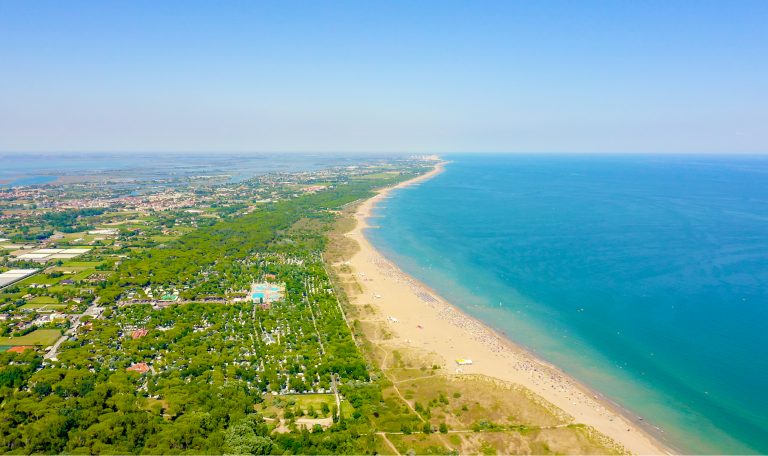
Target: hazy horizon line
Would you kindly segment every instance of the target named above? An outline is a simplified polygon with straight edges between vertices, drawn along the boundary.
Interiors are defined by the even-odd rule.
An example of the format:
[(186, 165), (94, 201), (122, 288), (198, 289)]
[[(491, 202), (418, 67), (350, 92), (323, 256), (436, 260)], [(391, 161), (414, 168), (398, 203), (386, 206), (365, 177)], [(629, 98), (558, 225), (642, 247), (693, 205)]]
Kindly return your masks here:
[(470, 155), (474, 154), (483, 155), (671, 155), (728, 155), (732, 156), (763, 155), (768, 155), (768, 150), (762, 152), (748, 151), (586, 151), (582, 150), (574, 151), (442, 151), (378, 151), (372, 150), (350, 151), (323, 150), (313, 151), (287, 150), (270, 151), (256, 150), (249, 151), (243, 150), (158, 150), (145, 149), (141, 150), (90, 150), (78, 151), (74, 150), (62, 151), (55, 150), (25, 151), (6, 151), (0, 150), (0, 156), (27, 155), (95, 155), (152, 154), (175, 155), (275, 155), (281, 154), (292, 155), (433, 155)]

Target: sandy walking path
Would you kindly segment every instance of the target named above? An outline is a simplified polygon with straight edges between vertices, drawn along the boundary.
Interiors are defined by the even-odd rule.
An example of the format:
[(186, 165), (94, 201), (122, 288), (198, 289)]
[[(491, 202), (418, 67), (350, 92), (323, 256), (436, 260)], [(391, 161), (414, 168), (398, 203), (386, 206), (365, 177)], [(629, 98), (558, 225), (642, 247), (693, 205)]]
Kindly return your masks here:
[[(464, 314), (436, 293), (403, 272), (379, 253), (364, 236), (372, 209), (394, 189), (417, 184), (442, 172), (445, 163), (439, 162), (433, 171), (380, 192), (372, 198), (362, 203), (355, 216), (357, 222), (355, 228), (345, 235), (359, 242), (360, 248), (347, 262), (363, 290), (358, 296), (349, 296), (354, 305), (371, 304), (383, 316), (387, 316), (386, 325), (395, 337), (392, 342), (433, 353), (443, 358), (444, 364), (448, 370), (456, 369), (459, 373), (487, 375), (498, 379), (523, 385), (572, 416), (576, 422), (592, 426), (617, 442), (630, 452), (636, 454), (668, 454), (668, 450), (606, 402), (600, 400), (577, 382), (552, 366), (538, 359), (525, 350), (500, 337), (478, 321)], [(473, 365), (458, 367), (454, 361), (460, 358), (472, 358)]]

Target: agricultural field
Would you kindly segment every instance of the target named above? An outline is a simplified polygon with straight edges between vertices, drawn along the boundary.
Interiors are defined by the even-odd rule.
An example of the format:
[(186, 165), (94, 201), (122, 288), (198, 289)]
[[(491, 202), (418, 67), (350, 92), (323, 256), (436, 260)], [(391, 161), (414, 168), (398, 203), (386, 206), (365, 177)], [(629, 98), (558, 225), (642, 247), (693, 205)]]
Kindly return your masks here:
[(32, 304), (33, 306), (37, 307), (54, 304), (53, 305), (59, 304), (58, 300), (52, 297), (46, 296), (37, 296), (28, 300), (28, 304)]
[(30, 333), (22, 336), (12, 337), (0, 337), (0, 345), (27, 345), (48, 346), (53, 344), (61, 335), (61, 331), (57, 329), (38, 329)]
[(53, 298), (43, 296), (39, 296), (30, 300), (25, 304), (20, 307), (20, 309), (25, 310), (33, 310), (39, 312), (61, 311), (65, 309), (70, 306), (66, 304), (59, 303)]

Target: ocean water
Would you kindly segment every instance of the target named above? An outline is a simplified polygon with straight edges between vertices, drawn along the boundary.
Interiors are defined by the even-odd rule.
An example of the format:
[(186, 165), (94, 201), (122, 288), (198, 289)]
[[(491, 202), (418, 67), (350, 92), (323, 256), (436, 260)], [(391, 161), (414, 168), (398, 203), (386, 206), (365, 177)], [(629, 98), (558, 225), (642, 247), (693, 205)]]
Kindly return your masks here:
[(580, 156), (467, 155), (445, 157), (452, 161), (444, 173), (420, 185), (397, 191), (377, 208), (369, 234), (373, 243), (407, 272), (422, 280), (450, 301), (624, 407), (667, 445), (689, 453), (768, 453), (768, 158), (692, 156)]

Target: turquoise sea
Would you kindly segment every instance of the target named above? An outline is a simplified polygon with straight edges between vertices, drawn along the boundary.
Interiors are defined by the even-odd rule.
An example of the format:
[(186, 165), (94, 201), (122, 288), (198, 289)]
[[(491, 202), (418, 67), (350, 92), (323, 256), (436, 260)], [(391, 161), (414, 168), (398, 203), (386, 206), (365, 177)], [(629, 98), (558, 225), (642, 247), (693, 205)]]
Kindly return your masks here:
[(674, 449), (696, 453), (768, 453), (768, 158), (739, 156), (593, 156), (459, 155), (444, 157), (452, 161), (443, 173), (421, 185), (398, 190), (376, 210), (378, 228), (367, 231), (373, 243), (407, 272), (426, 283), (450, 301), (619, 404)]

